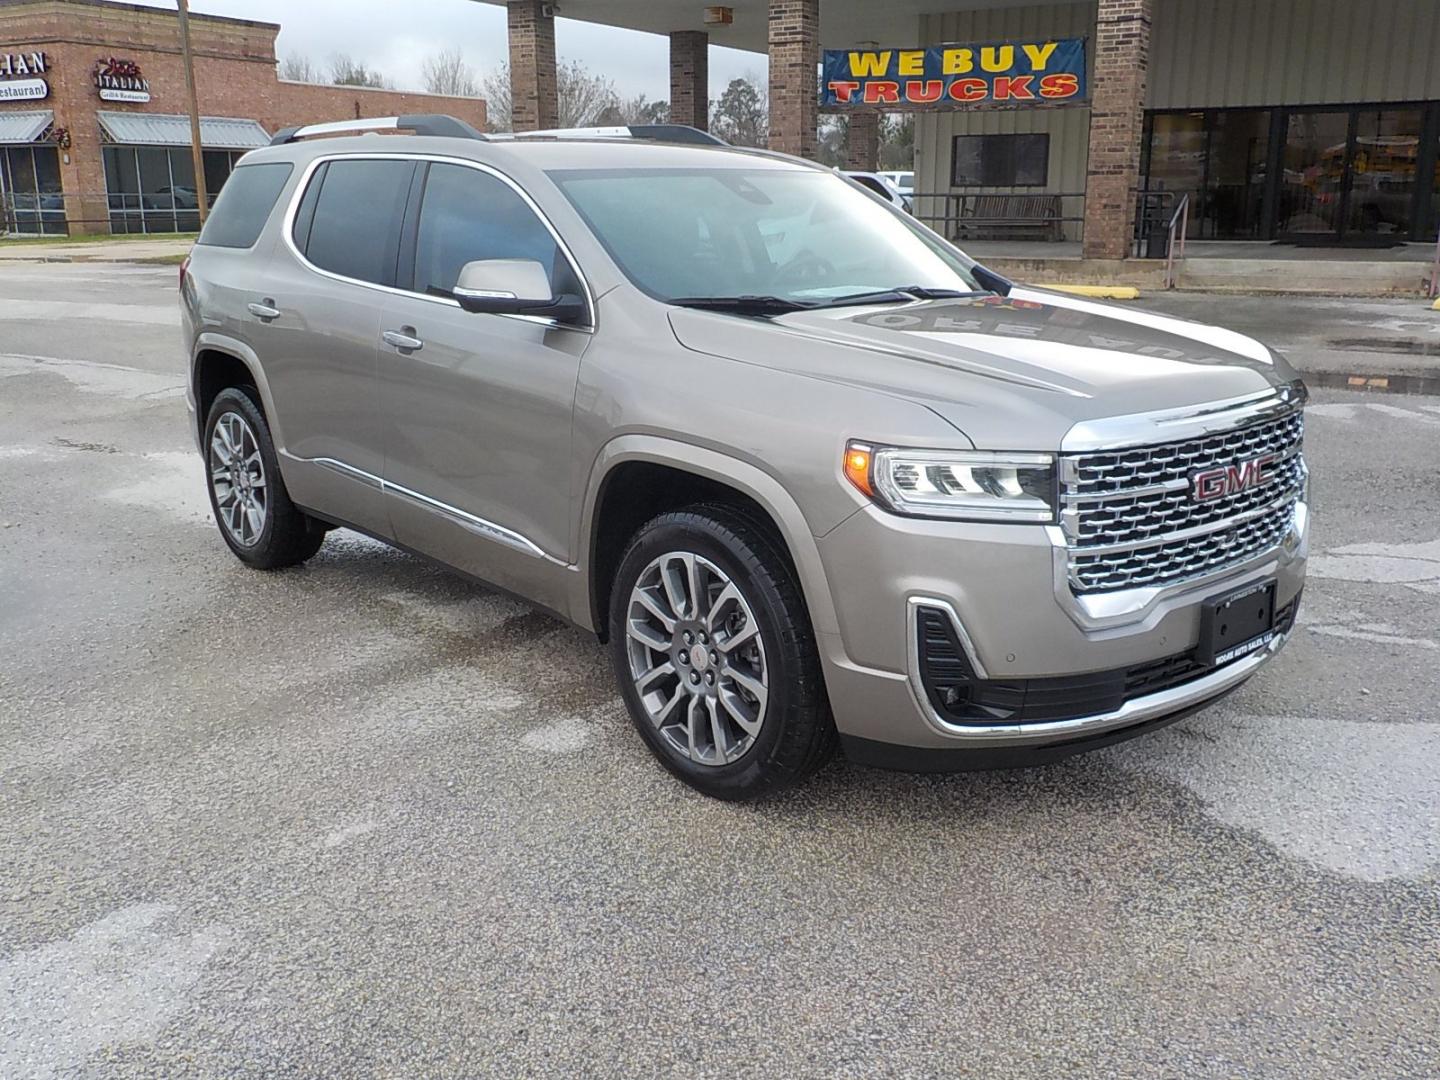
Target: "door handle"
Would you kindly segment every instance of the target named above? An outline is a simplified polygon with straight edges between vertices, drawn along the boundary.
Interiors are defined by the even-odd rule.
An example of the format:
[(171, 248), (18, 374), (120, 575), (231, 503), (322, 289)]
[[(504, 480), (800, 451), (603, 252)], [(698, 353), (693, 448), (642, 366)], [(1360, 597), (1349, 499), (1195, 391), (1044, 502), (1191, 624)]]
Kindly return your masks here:
[(263, 321), (270, 321), (281, 317), (281, 311), (274, 306), (274, 301), (268, 298), (264, 302), (258, 303), (253, 302), (248, 304), (248, 309), (251, 314)]
[(404, 327), (401, 331), (387, 330), (382, 333), (382, 339), (388, 344), (400, 351), (406, 353), (418, 351), (424, 347), (424, 341), (415, 336), (414, 327)]

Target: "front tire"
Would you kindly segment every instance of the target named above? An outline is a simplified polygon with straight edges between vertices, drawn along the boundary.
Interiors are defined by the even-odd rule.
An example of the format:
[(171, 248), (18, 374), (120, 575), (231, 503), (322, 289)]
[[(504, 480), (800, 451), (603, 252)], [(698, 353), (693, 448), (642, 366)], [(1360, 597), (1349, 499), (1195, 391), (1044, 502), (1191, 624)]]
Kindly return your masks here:
[(639, 530), (624, 554), (613, 585), (609, 617), (612, 658), (622, 694), (641, 737), (666, 768), (703, 794), (726, 800), (748, 800), (785, 788), (811, 774), (832, 756), (837, 741), (808, 612), (787, 558), (766, 527), (728, 506), (702, 505), (658, 516)]
[(326, 528), (294, 505), (284, 485), (268, 423), (254, 399), (241, 388), (227, 388), (217, 396), (208, 414), (203, 442), (212, 511), (223, 539), (239, 559), (254, 568), (268, 570), (296, 565), (313, 556), (323, 542)]

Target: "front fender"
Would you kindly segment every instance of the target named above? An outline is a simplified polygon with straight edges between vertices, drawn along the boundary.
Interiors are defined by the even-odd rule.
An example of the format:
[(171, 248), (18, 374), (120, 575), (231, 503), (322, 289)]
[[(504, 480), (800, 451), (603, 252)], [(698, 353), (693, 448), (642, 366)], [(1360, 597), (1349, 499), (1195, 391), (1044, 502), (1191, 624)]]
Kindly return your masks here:
[(607, 476), (622, 463), (638, 461), (684, 470), (733, 488), (757, 502), (771, 517), (790, 551), (816, 634), (839, 635), (839, 625), (815, 538), (798, 504), (778, 480), (752, 464), (721, 452), (663, 436), (634, 433), (616, 437), (602, 447), (591, 468), (582, 502), (575, 547), (579, 557), (570, 605), (572, 620), (595, 632), (597, 617), (591, 606), (593, 545), (589, 542), (595, 525), (595, 515)]

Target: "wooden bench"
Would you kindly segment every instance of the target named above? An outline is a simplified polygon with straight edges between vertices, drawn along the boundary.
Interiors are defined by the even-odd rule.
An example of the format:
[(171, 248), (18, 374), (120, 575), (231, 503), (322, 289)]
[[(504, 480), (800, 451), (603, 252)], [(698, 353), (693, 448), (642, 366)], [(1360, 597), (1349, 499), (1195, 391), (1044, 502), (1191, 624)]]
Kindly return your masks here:
[(1063, 238), (1060, 196), (1051, 194), (982, 194), (954, 196), (960, 201), (955, 239), (1013, 239), (1020, 238), (1059, 241)]

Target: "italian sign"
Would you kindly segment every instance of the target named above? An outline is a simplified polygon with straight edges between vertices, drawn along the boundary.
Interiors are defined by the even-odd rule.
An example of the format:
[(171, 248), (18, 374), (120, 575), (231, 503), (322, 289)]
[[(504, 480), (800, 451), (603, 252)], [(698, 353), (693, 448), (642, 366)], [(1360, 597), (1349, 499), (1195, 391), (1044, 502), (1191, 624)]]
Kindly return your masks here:
[(135, 61), (110, 57), (97, 61), (93, 75), (94, 82), (101, 99), (108, 102), (145, 103), (151, 101), (150, 86)]
[(825, 50), (820, 106), (836, 108), (886, 106), (899, 110), (924, 107), (944, 108), (1013, 107), (1079, 103), (1086, 99), (1085, 41), (1079, 38), (1052, 40), (1041, 39), (989, 44), (952, 44), (915, 49)]
[(49, 85), (44, 77), (49, 67), (47, 54), (43, 52), (18, 53), (0, 52), (0, 101), (39, 100), (46, 98), (49, 93)]

